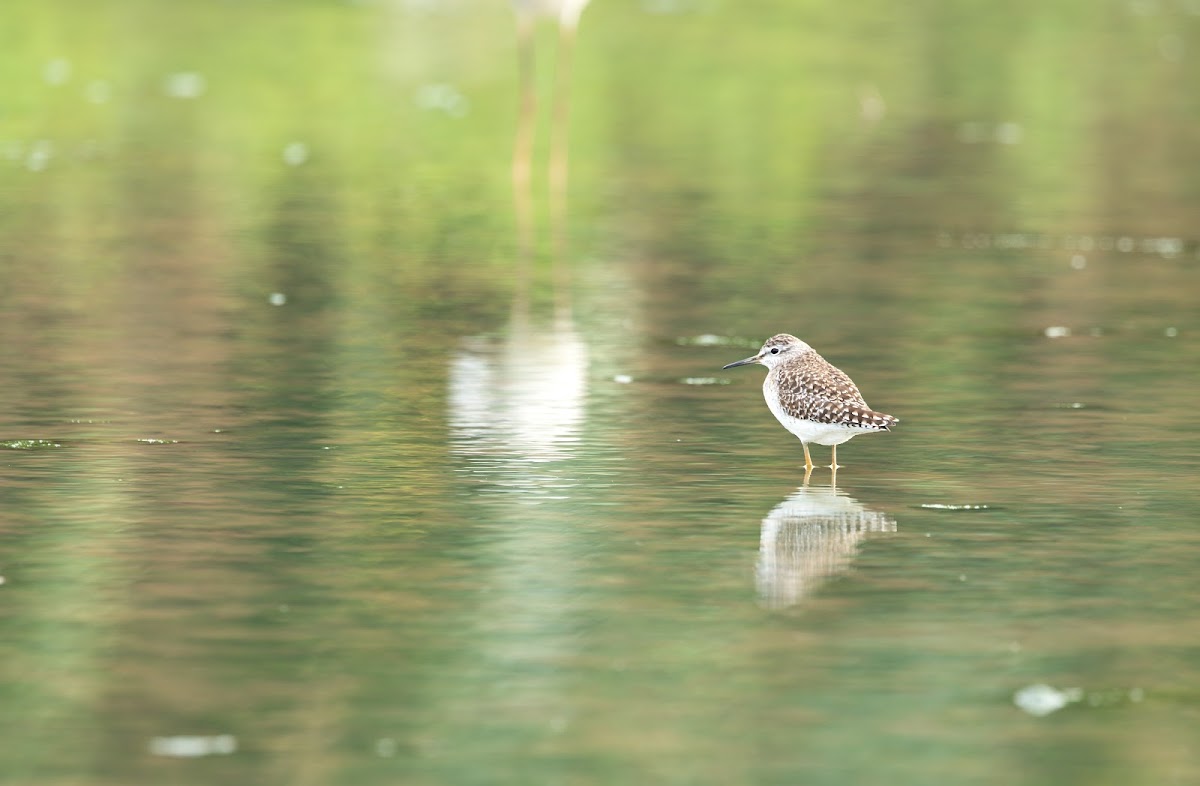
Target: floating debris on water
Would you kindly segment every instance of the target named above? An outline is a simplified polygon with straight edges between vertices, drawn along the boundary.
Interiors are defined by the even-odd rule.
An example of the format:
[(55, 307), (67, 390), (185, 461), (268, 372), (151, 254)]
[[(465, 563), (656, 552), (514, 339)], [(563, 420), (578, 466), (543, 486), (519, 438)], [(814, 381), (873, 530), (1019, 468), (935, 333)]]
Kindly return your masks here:
[(152, 438), (138, 438), (133, 441), (140, 443), (147, 444), (178, 444), (178, 440), (172, 440)]
[(1038, 717), (1043, 717), (1059, 710), (1071, 703), (1080, 701), (1084, 694), (1082, 688), (1069, 688), (1060, 690), (1046, 684), (1038, 683), (1018, 690), (1013, 697), (1013, 701), (1016, 706), (1031, 715)]
[(57, 448), (62, 447), (61, 443), (50, 440), (42, 439), (15, 439), (0, 442), (0, 447), (15, 450), (33, 450)]
[(968, 511), (991, 510), (995, 508), (987, 504), (955, 504), (933, 503), (924, 503), (917, 506), (923, 509), (953, 511)]
[(1054, 338), (1069, 337), (1071, 334), (1071, 328), (1064, 326), (1049, 326), (1043, 330), (1045, 336), (1049, 338)]
[(625, 374), (618, 374), (613, 377), (613, 381), (617, 383), (624, 384), (628, 384), (633, 382), (633, 377), (629, 375)]
[(179, 758), (193, 758), (214, 755), (229, 755), (237, 751), (237, 741), (233, 735), (223, 734), (224, 735), (202, 736), (183, 735), (175, 736), (155, 737), (150, 741), (149, 750), (151, 754)]

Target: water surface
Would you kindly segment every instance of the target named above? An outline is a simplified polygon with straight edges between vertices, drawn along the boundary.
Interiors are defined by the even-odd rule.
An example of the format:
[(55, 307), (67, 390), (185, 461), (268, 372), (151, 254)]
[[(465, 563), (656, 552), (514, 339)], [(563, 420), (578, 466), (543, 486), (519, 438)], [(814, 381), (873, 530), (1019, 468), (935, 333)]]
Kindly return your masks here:
[[(1196, 491), (1197, 248), (1195, 11), (1185, 3), (1042, 3), (969, 10), (936, 3), (919, 8), (599, 2), (584, 15), (574, 55), (569, 136), (552, 128), (554, 30), (540, 28), (530, 184), (512, 189), (519, 92), (513, 19), (502, 3), (171, 5), (124, 0), (106, 5), (18, 2), (9, 11), (25, 31), (0, 53), (8, 97), (0, 121), (0, 577), (0, 769), (13, 783), (521, 783), (1189, 783), (1200, 780)], [(839, 450), (844, 469), (804, 476), (801, 446), (771, 418), (760, 396), (762, 368), (720, 370), (778, 331), (798, 334), (854, 377), (872, 406), (901, 418), (893, 434), (860, 436)], [(569, 181), (550, 178), (562, 139), (570, 139)]]

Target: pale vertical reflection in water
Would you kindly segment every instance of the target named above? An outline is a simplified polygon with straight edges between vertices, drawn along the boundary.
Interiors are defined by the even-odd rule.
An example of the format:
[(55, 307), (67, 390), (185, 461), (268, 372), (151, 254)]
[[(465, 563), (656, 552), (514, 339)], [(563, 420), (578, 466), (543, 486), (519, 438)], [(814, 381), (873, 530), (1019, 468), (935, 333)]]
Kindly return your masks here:
[(771, 609), (785, 608), (799, 603), (829, 580), (848, 570), (858, 551), (860, 542), (870, 533), (893, 532), (897, 530), (897, 522), (884, 512), (872, 510), (833, 486), (809, 486), (807, 482), (765, 516), (761, 525), (759, 558), (756, 568), (756, 585), (762, 604)]
[(578, 579), (572, 528), (562, 526), (576, 481), (571, 468), (585, 414), (588, 350), (569, 320), (557, 320), (545, 330), (535, 330), (525, 322), (515, 323), (505, 340), (467, 339), (451, 363), (449, 402), (452, 450), (464, 459), (479, 508), (479, 525), (494, 528), (492, 535), (479, 542), (479, 584), (487, 589), (470, 639), (474, 656), (506, 676), (495, 683), (495, 700), (521, 708), (558, 729), (570, 718), (558, 680), (527, 676), (543, 665), (571, 655), (577, 639), (567, 633), (578, 610), (573, 599)]
[[(550, 475), (530, 469), (533, 465), (569, 458), (583, 420), (588, 351), (574, 325), (569, 288), (569, 273), (565, 240), (566, 206), (567, 128), (571, 50), (579, 18), (588, 0), (514, 0), (518, 26), (519, 92), (518, 126), (512, 157), (513, 201), (517, 230), (516, 286), (507, 336), (500, 342), (481, 337), (467, 338), (453, 360), (449, 377), (450, 424), (456, 452), (476, 459), (475, 471), (498, 475), (495, 482), (531, 494), (547, 494)], [(530, 184), (535, 98), (533, 27), (539, 15), (557, 18), (560, 30), (559, 55), (561, 67), (556, 78), (552, 132), (550, 212), (553, 247), (553, 316), (544, 327), (536, 324), (531, 303), (532, 258), (534, 254), (533, 197)]]
[(485, 663), (502, 663), (513, 669), (509, 679), (499, 681), (496, 689), (515, 704), (537, 714), (546, 713), (553, 728), (562, 728), (570, 718), (556, 682), (520, 677), (526, 666), (555, 661), (577, 645), (568, 632), (575, 610), (571, 597), (578, 581), (572, 555), (572, 529), (561, 525), (575, 480), (569, 460), (575, 456), (585, 417), (589, 352), (573, 321), (566, 237), (566, 152), (567, 86), (570, 47), (582, 2), (568, 2), (561, 23), (561, 57), (567, 65), (557, 82), (552, 141), (550, 212), (552, 244), (552, 316), (536, 318), (532, 295), (535, 242), (533, 196), (529, 178), (533, 136), (532, 9), (517, 5), (521, 34), (521, 108), (513, 158), (513, 202), (517, 231), (516, 283), (508, 328), (502, 338), (474, 337), (465, 339), (451, 361), (448, 402), (452, 450), (464, 459), (477, 494), (504, 493), (503, 504), (488, 506), (482, 519), (499, 530), (480, 544), (487, 599), (473, 638)]
[(452, 360), (449, 378), (450, 421), (455, 451), (474, 460), (475, 470), (497, 474), (496, 482), (536, 493), (541, 490), (538, 480), (544, 476), (533, 467), (570, 456), (584, 417), (588, 349), (569, 320), (557, 320), (552, 327), (538, 332), (527, 324), (514, 324), (512, 332), (502, 342), (479, 337), (468, 338)]

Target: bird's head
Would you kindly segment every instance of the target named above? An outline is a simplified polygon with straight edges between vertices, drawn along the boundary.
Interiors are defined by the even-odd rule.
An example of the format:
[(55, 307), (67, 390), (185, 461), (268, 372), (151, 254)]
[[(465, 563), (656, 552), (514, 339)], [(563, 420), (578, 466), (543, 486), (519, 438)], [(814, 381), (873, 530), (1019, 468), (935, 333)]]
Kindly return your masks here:
[(811, 347), (803, 341), (789, 334), (778, 334), (767, 340), (756, 355), (726, 365), (722, 369), (728, 369), (749, 364), (758, 363), (771, 368), (786, 360), (797, 356), (805, 352), (811, 351)]

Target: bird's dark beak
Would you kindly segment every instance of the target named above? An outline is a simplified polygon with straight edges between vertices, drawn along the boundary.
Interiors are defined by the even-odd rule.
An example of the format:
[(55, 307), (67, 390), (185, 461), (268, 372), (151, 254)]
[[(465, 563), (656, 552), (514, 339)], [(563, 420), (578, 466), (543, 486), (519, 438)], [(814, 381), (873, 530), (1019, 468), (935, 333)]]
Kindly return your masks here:
[(756, 355), (751, 357), (731, 363), (723, 367), (722, 371), (729, 369), (758, 362), (760, 355)]

